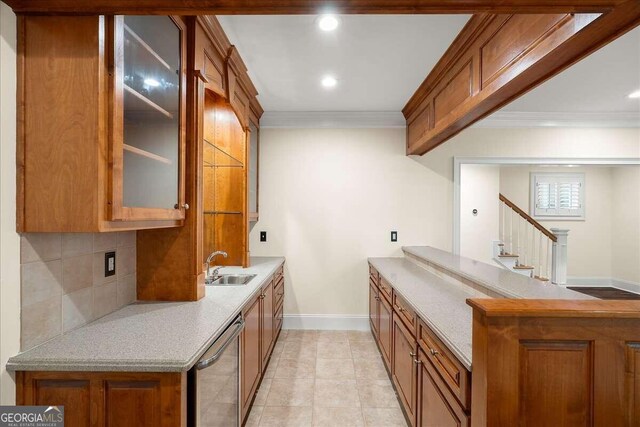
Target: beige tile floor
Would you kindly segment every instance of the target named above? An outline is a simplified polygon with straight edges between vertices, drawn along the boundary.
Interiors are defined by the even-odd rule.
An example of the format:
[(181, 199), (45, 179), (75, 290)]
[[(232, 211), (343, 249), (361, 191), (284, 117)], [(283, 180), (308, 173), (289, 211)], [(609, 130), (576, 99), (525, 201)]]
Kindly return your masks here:
[(275, 347), (268, 367), (245, 426), (305, 427), (310, 426), (352, 427), (366, 426), (407, 427), (393, 388), (385, 369), (379, 352), (370, 332), (350, 331), (319, 331), (283, 330)]

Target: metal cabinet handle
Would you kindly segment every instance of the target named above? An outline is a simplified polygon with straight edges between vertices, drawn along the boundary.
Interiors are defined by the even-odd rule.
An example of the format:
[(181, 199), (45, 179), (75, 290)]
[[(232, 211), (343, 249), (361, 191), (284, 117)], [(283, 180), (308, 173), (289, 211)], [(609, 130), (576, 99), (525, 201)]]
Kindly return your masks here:
[(411, 352), (408, 354), (413, 358), (415, 358), (417, 355), (415, 353)]
[(413, 362), (417, 365), (420, 365), (422, 362), (419, 360), (414, 358)]
[(189, 208), (189, 204), (186, 203), (181, 205), (177, 204), (174, 205), (174, 209), (179, 209), (181, 207), (185, 209), (186, 210), (190, 209)]
[(279, 293), (276, 295), (280, 296), (283, 296), (284, 294), (284, 292)]
[(432, 349), (430, 349), (430, 353), (432, 356), (436, 356), (440, 353), (436, 350)]
[(222, 345), (215, 354), (205, 360), (201, 360), (195, 365), (196, 369), (200, 370), (206, 368), (218, 360), (224, 351), (241, 332), (244, 328), (245, 323), (243, 319), (240, 319), (233, 324), (234, 330), (233, 332)]

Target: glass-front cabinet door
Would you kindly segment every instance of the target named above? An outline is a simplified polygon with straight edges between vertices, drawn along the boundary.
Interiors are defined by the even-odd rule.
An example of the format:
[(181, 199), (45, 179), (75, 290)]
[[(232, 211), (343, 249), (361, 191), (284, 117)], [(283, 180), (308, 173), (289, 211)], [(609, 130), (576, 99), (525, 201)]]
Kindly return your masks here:
[(113, 22), (113, 59), (114, 68), (113, 137), (112, 220), (150, 220), (183, 219), (187, 206), (184, 200), (185, 94), (185, 41), (186, 35), (184, 24), (180, 19), (167, 16), (116, 16)]

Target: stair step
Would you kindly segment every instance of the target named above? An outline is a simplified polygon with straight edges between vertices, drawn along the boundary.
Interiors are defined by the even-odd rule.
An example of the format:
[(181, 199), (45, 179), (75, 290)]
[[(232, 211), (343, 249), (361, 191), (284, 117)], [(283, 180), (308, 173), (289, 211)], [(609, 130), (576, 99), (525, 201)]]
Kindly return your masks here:
[(519, 265), (518, 266), (514, 266), (513, 268), (519, 270), (533, 270), (534, 268), (533, 266)]
[(516, 258), (520, 256), (515, 254), (510, 254), (504, 253), (506, 254), (499, 254), (498, 257), (505, 258)]
[(542, 281), (549, 281), (549, 279), (545, 277), (539, 276), (534, 276), (535, 279)]

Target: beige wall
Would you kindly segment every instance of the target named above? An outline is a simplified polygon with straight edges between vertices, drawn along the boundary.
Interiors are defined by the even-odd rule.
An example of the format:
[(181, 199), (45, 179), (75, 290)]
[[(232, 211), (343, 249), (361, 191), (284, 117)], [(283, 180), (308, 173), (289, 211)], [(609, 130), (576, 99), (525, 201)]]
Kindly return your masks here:
[(617, 168), (612, 171), (612, 204), (613, 208), (612, 215), (612, 275), (615, 279), (640, 283), (640, 166), (636, 167)]
[[(500, 191), (500, 167), (492, 165), (467, 164), (461, 166), (460, 217), (460, 255), (491, 264), (496, 264), (493, 260), (493, 241), (499, 240), (499, 206), (497, 198)], [(473, 209), (477, 209), (477, 215), (473, 215)]]
[[(481, 157), (640, 158), (640, 129), (578, 129), (534, 128), (530, 129), (469, 129), (425, 156), (408, 158), (404, 155), (405, 131), (401, 129), (267, 129), (261, 130), (260, 165), (260, 220), (250, 232), (251, 255), (283, 255), (287, 257), (288, 284), (285, 314), (333, 314), (366, 315), (367, 309), (366, 258), (370, 256), (401, 256), (401, 245), (426, 244), (447, 250), (452, 249), (453, 211), (453, 156)], [(389, 243), (389, 231), (399, 230), (399, 243)], [(259, 243), (260, 230), (268, 231), (268, 243)]]
[(453, 210), (453, 157), (529, 157), (552, 158), (640, 158), (640, 129), (587, 128), (516, 128), (504, 129), (470, 128), (423, 156), (411, 157), (432, 172), (432, 180), (428, 185), (431, 199), (438, 210), (430, 212), (430, 219), (439, 223), (441, 234), (438, 241), (443, 241), (441, 249), (452, 250)]
[(16, 183), (15, 179), (16, 119), (15, 113), (16, 73), (16, 17), (8, 6), (0, 1), (0, 405), (10, 405), (15, 403), (15, 386), (12, 378), (5, 369), (7, 359), (19, 352), (20, 338), (20, 264), (20, 239), (15, 230), (15, 193)]
[(612, 210), (619, 207), (612, 204), (613, 200), (612, 171), (617, 168), (594, 166), (584, 167), (560, 168), (533, 166), (502, 166), (500, 170), (500, 192), (524, 210), (530, 214), (530, 172), (554, 172), (585, 173), (585, 220), (556, 221), (538, 220), (546, 228), (564, 228), (569, 229), (568, 244), (568, 260), (567, 273), (569, 277), (612, 278)]
[[(401, 245), (447, 245), (448, 234), (432, 213), (440, 211), (439, 202), (444, 196), (439, 185), (440, 177), (405, 156), (405, 129), (342, 129), (338, 130), (290, 129), (263, 129), (261, 133), (260, 162), (260, 220), (250, 234), (251, 255), (284, 255), (287, 260), (287, 297), (285, 301), (285, 314), (366, 315), (368, 311), (367, 263), (365, 258), (373, 256), (402, 256)], [(260, 230), (268, 231), (268, 243), (259, 243)], [(389, 235), (392, 230), (398, 231), (399, 242), (391, 244)]]

